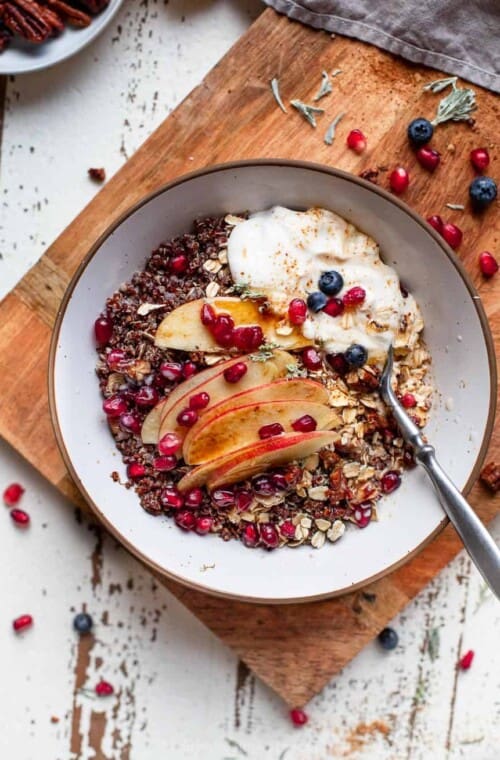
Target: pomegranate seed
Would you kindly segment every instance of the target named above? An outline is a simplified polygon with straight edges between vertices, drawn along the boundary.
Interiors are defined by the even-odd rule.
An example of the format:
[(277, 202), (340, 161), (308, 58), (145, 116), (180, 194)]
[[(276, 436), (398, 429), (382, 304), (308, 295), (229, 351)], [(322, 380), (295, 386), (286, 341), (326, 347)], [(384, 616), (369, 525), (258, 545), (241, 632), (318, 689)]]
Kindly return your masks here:
[(358, 286), (354, 286), (347, 291), (344, 295), (342, 300), (345, 307), (349, 308), (350, 307), (357, 306), (361, 304), (365, 301), (366, 297), (366, 292), (363, 287)]
[(279, 544), (279, 534), (276, 528), (273, 524), (269, 523), (263, 523), (260, 527), (260, 536), (262, 542), (266, 548), (272, 549), (276, 548)]
[(279, 423), (270, 423), (272, 424), (265, 425), (260, 428), (258, 432), (260, 439), (262, 440), (280, 435), (285, 432), (283, 426)]
[(401, 398), (401, 402), (404, 408), (411, 408), (415, 407), (417, 403), (414, 395), (410, 393), (405, 393)]
[(153, 460), (153, 466), (155, 470), (160, 471), (169, 471), (173, 469), (177, 466), (177, 458), (173, 455), (167, 455), (158, 457)]
[(212, 518), (208, 516), (201, 516), (196, 519), (195, 528), (196, 533), (200, 535), (204, 535), (208, 534), (211, 530), (213, 523)]
[(322, 366), (322, 359), (319, 353), (313, 347), (308, 347), (303, 350), (301, 356), (304, 365), (307, 369), (311, 371), (315, 371), (319, 370)]
[(288, 482), (284, 474), (278, 472), (271, 475), (271, 480), (274, 487), (275, 491), (286, 491), (288, 488)]
[(188, 260), (186, 256), (182, 254), (175, 256), (170, 260), (170, 268), (173, 273), (178, 274), (182, 274), (187, 270), (188, 266)]
[(197, 519), (195, 515), (190, 510), (184, 509), (176, 513), (174, 518), (177, 525), (184, 530), (188, 531), (192, 530), (196, 527)]
[(435, 230), (441, 234), (442, 234), (443, 228), (443, 222), (442, 218), (438, 215), (433, 215), (429, 217), (428, 216), (427, 221)]
[(4, 503), (7, 507), (11, 507), (16, 505), (20, 500), (25, 490), (20, 484), (16, 483), (12, 483), (4, 490), (3, 495), (3, 499)]
[(365, 150), (367, 142), (366, 138), (362, 132), (358, 129), (353, 129), (348, 135), (346, 140), (348, 148), (359, 154), (361, 154)]
[(166, 362), (161, 365), (159, 371), (163, 378), (169, 381), (177, 381), (181, 379), (183, 375), (183, 370), (182, 365), (178, 363)]
[(143, 477), (146, 473), (146, 469), (144, 465), (135, 462), (133, 463), (129, 463), (127, 467), (127, 477), (133, 480)]
[(259, 532), (258, 526), (250, 523), (251, 524), (246, 525), (241, 535), (241, 539), (245, 546), (252, 548), (257, 546), (260, 537)]
[(317, 426), (317, 421), (310, 415), (306, 414), (294, 421), (291, 426), (293, 430), (300, 432), (308, 432), (316, 430)]
[(327, 303), (323, 310), (327, 314), (332, 317), (336, 317), (341, 315), (344, 311), (344, 304), (342, 300), (338, 298), (330, 298)]
[(301, 299), (297, 298), (292, 300), (289, 304), (288, 309), (288, 317), (291, 324), (297, 326), (302, 325), (305, 321), (307, 317), (307, 305), (305, 301)]
[(101, 680), (95, 687), (95, 692), (97, 696), (102, 697), (110, 696), (114, 693), (114, 689), (112, 685), (108, 682)]
[(486, 148), (476, 148), (471, 151), (470, 155), (470, 159), (473, 166), (476, 170), (480, 172), (485, 170), (488, 166), (490, 162), (490, 159), (488, 151)]
[(211, 331), (216, 341), (220, 346), (228, 348), (233, 345), (234, 320), (228, 315), (222, 315), (216, 316), (216, 320), (214, 324), (211, 328)]
[(260, 476), (254, 480), (252, 484), (254, 492), (259, 495), (265, 496), (269, 496), (275, 494), (275, 488), (272, 481), (270, 477), (263, 475), (265, 476)]
[(172, 455), (176, 453), (180, 448), (182, 444), (182, 440), (177, 434), (173, 433), (167, 433), (159, 440), (158, 445), (158, 449), (161, 454), (166, 455)]
[(12, 520), (18, 525), (24, 527), (28, 526), (30, 522), (30, 516), (23, 510), (14, 507), (10, 513)]
[(159, 400), (159, 396), (158, 392), (154, 387), (145, 385), (135, 394), (135, 401), (138, 406), (142, 408), (149, 408), (155, 406)]
[(253, 496), (252, 493), (246, 490), (241, 490), (235, 493), (235, 505), (239, 511), (245, 511), (249, 507), (253, 500)]
[(237, 362), (237, 363), (227, 368), (224, 372), (224, 377), (227, 382), (232, 383), (236, 383), (246, 374), (248, 369), (247, 365), (243, 362)]
[(215, 489), (211, 494), (212, 500), (216, 506), (222, 508), (226, 508), (235, 505), (235, 495), (233, 490), (220, 488), (221, 489)]
[(130, 363), (130, 359), (124, 350), (120, 349), (112, 349), (106, 356), (106, 361), (108, 366), (110, 370), (116, 371), (120, 370), (124, 368)]
[(175, 486), (170, 486), (163, 489), (160, 493), (160, 501), (162, 505), (166, 508), (179, 509), (184, 505), (184, 497), (178, 490)]
[(111, 339), (113, 331), (113, 324), (111, 320), (107, 317), (99, 317), (94, 324), (94, 330), (96, 342), (99, 347), (103, 347), (107, 345)]
[(461, 657), (458, 664), (461, 670), (466, 670), (470, 669), (475, 654), (473, 650), (469, 650), (468, 652)]
[(442, 230), (442, 235), (445, 240), (454, 250), (458, 248), (462, 241), (463, 234), (461, 230), (455, 225), (451, 223), (444, 223)]
[(373, 512), (371, 502), (363, 502), (355, 509), (353, 515), (355, 522), (359, 528), (365, 528), (371, 521)]
[(425, 168), (432, 172), (436, 169), (440, 162), (441, 154), (436, 150), (429, 147), (422, 147), (416, 151), (416, 155), (418, 162)]
[(345, 375), (349, 369), (349, 365), (343, 353), (336, 354), (327, 355), (327, 362), (336, 373), (340, 375)]
[(198, 419), (198, 413), (193, 409), (184, 409), (178, 414), (176, 419), (178, 424), (185, 427), (190, 427), (195, 424)]
[(119, 422), (120, 426), (124, 431), (133, 433), (135, 435), (139, 435), (141, 431), (142, 425), (140, 418), (136, 414), (127, 412), (128, 413), (121, 414), (119, 418)]
[(203, 409), (207, 407), (210, 401), (210, 397), (208, 393), (204, 392), (200, 392), (190, 397), (189, 402), (189, 408), (193, 410), (198, 410)]
[(203, 325), (207, 327), (211, 327), (215, 323), (216, 319), (216, 314), (214, 308), (209, 304), (204, 304), (200, 311), (200, 318)]
[(290, 718), (295, 727), (300, 727), (304, 725), (308, 722), (308, 717), (304, 710), (297, 708), (290, 710)]
[(255, 350), (261, 345), (264, 340), (264, 336), (262, 328), (259, 326), (250, 326), (246, 327), (240, 327), (233, 330), (233, 345), (241, 351), (248, 352)]
[(407, 171), (402, 167), (398, 167), (392, 171), (390, 175), (389, 180), (391, 190), (397, 194), (401, 194), (408, 188), (409, 182), (409, 176)]
[(23, 631), (29, 628), (33, 625), (33, 617), (28, 614), (24, 614), (15, 619), (12, 624), (14, 631), (19, 632)]
[(114, 395), (104, 400), (102, 407), (106, 415), (110, 418), (117, 418), (127, 413), (128, 409), (127, 403), (123, 397), (119, 395)]
[(280, 532), (283, 537), (290, 539), (295, 539), (295, 532), (296, 528), (291, 521), (284, 521), (280, 526)]
[(481, 271), (484, 276), (488, 278), (492, 277), (498, 270), (499, 266), (496, 260), (492, 254), (485, 251), (480, 254), (479, 259), (479, 263)]
[(188, 361), (183, 364), (182, 369), (182, 374), (184, 379), (188, 379), (197, 373), (197, 367), (194, 362)]
[(383, 493), (389, 494), (396, 490), (400, 486), (401, 482), (401, 478), (398, 472), (394, 471), (389, 471), (385, 473), (381, 479), (381, 485)]
[(184, 503), (186, 507), (193, 508), (200, 506), (203, 500), (203, 492), (201, 488), (194, 488), (185, 493), (184, 498)]

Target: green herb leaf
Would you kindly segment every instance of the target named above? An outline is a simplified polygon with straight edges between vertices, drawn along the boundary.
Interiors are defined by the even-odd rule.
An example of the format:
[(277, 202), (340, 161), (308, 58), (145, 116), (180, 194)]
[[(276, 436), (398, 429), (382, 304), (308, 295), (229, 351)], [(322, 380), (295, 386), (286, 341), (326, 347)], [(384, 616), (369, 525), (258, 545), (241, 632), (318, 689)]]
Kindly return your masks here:
[(421, 675), (416, 687), (415, 693), (413, 699), (414, 705), (420, 704), (423, 700), (425, 696), (426, 690), (426, 683), (423, 677)]
[[(470, 119), (470, 114), (477, 109), (477, 104), (475, 98), (475, 91), (470, 88), (463, 88), (457, 87), (455, 83), (450, 81), (452, 87), (452, 91), (440, 101), (436, 116), (431, 122), (435, 126), (450, 120), (455, 121), (461, 121)], [(431, 91), (438, 92), (444, 88), (445, 85), (437, 89)], [(448, 80), (437, 80), (443, 82)]]
[(446, 204), (445, 204), (447, 208), (454, 210), (464, 210), (465, 208), (465, 206), (461, 204), (458, 204), (448, 203)]
[(340, 113), (331, 123), (328, 128), (325, 134), (324, 138), (324, 142), (328, 145), (332, 145), (335, 137), (336, 128), (339, 122), (343, 119), (345, 115), (344, 113)]
[(324, 71), (322, 73), (322, 79), (320, 87), (316, 95), (313, 99), (314, 103), (318, 101), (322, 98), (331, 93), (333, 90), (332, 84), (331, 84), (328, 72)]
[(423, 88), (424, 91), (430, 91), (434, 93), (438, 93), (446, 89), (450, 85), (455, 88), (457, 83), (458, 77), (454, 76), (451, 77), (435, 80), (425, 85)]
[(234, 293), (240, 296), (241, 300), (247, 300), (252, 299), (257, 300), (265, 298), (267, 296), (262, 292), (253, 290), (245, 283), (236, 283), (227, 290), (228, 293)]
[(284, 113), (287, 113), (287, 110), (281, 98), (279, 87), (279, 81), (275, 76), (270, 83), (272, 92), (275, 99), (278, 105)]
[(431, 629), (428, 636), (427, 645), (427, 650), (429, 654), (431, 661), (435, 661), (439, 656), (440, 640), (440, 634), (439, 629), (440, 628), (436, 627)]
[(303, 117), (314, 129), (317, 125), (316, 123), (315, 114), (320, 114), (324, 113), (324, 109), (323, 109), (306, 104), (299, 100), (295, 99), (290, 101), (290, 103)]
[(298, 378), (302, 378), (307, 376), (307, 370), (295, 363), (286, 365), (287, 375), (288, 379)]
[(259, 347), (258, 351), (249, 355), (250, 359), (255, 362), (265, 362), (272, 358), (274, 350), (279, 347), (279, 344), (271, 342), (269, 343), (264, 343)]

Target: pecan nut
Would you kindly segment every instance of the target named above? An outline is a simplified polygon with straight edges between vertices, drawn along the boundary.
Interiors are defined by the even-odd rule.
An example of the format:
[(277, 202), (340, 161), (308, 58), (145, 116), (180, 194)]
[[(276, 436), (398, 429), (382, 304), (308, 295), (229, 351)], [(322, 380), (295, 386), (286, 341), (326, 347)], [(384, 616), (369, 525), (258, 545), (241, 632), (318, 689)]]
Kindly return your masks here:
[(79, 28), (84, 28), (90, 25), (92, 18), (86, 13), (61, 0), (46, 0), (47, 6), (54, 12), (61, 15), (70, 25)]
[(497, 493), (500, 489), (500, 465), (495, 462), (490, 462), (485, 466), (481, 472), (480, 477), (482, 481), (493, 493)]

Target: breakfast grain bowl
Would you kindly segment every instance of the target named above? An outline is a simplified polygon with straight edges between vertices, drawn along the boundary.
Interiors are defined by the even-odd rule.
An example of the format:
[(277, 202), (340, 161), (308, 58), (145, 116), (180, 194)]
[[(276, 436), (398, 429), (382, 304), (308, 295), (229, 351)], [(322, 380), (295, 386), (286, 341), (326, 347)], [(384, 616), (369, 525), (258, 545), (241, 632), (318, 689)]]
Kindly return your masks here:
[[(393, 275), (398, 308), (417, 318), (398, 350), (397, 387), (411, 414), (417, 417), (453, 480), (466, 492), (479, 472), (493, 424), (495, 369), (490, 334), (481, 304), (458, 259), (431, 228), (400, 201), (361, 179), (324, 166), (268, 159), (213, 167), (182, 177), (149, 196), (111, 225), (96, 243), (73, 278), (61, 306), (51, 344), (49, 397), (55, 432), (66, 467), (89, 504), (114, 537), (155, 571), (189, 586), (218, 595), (260, 602), (308, 601), (345, 592), (368, 583), (410, 558), (446, 524), (424, 473), (411, 460), (378, 397), (376, 385), (388, 344), (381, 331), (368, 334), (362, 321), (373, 286), (367, 267), (352, 280), (342, 264), (307, 266), (307, 279), (297, 285), (290, 273), (285, 280), (286, 313), (280, 316), (276, 290), (257, 296), (274, 278), (265, 257), (254, 270), (266, 278), (263, 283), (231, 269), (245, 226), (262, 213), (268, 225), (272, 207), (292, 210), (329, 209), (376, 243)], [(201, 302), (214, 308), (216, 317), (232, 314), (234, 323), (263, 329), (264, 347), (257, 329), (238, 334), (234, 346), (225, 346), (225, 330), (208, 330), (201, 320)], [(176, 399), (180, 402), (174, 417), (165, 415), (165, 426), (183, 413), (182, 446), (169, 439), (158, 449), (163, 415), (162, 398)], [(340, 299), (353, 287), (364, 287), (367, 295), (362, 305), (351, 305), (338, 317), (318, 309), (318, 298)], [(321, 273), (341, 272), (346, 283), (336, 296), (325, 293), (336, 281), (318, 283)], [(239, 363), (247, 368), (227, 373), (231, 380), (193, 391), (208, 372), (221, 377)], [(301, 444), (292, 457), (276, 461), (276, 443), (291, 443), (290, 435)], [(285, 324), (303, 319), (303, 305), (288, 312), (291, 300), (314, 296), (301, 326)], [(233, 455), (241, 444), (241, 429), (255, 436), (237, 463)], [(243, 425), (235, 398), (242, 391), (251, 402)], [(218, 474), (206, 460), (208, 453), (231, 459)], [(347, 371), (334, 356), (358, 344)], [(347, 315), (352, 317), (348, 344), (342, 344), (339, 333)], [(216, 405), (230, 424), (211, 428)], [(122, 395), (118, 409), (107, 416), (101, 406)], [(100, 325), (98, 353), (93, 324), (98, 315), (112, 321)], [(261, 407), (274, 412), (263, 420), (252, 406), (256, 398)], [(257, 549), (247, 552), (242, 537), (245, 528), (249, 544), (258, 535)], [(335, 326), (332, 349), (324, 325)], [(226, 399), (216, 395), (230, 384), (232, 394)], [(289, 388), (299, 403), (292, 410)], [(205, 308), (204, 322), (211, 321), (211, 312)], [(207, 482), (192, 482), (201, 472)], [(304, 453), (304, 437), (313, 448)], [(255, 471), (256, 445), (261, 458)], [(251, 220), (240, 221), (245, 209)], [(201, 346), (200, 336), (213, 341)], [(399, 290), (399, 278), (408, 292)]]

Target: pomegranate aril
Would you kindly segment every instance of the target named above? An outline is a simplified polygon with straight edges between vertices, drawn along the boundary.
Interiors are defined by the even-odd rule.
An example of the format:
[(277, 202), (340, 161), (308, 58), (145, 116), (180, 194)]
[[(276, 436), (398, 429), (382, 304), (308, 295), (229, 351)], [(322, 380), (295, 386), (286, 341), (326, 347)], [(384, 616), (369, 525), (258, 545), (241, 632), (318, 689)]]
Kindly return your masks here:
[(488, 278), (492, 277), (499, 270), (499, 266), (494, 256), (489, 252), (485, 252), (480, 253), (479, 259), (479, 263), (481, 271), (484, 276)]
[(304, 725), (308, 722), (308, 717), (304, 710), (297, 708), (290, 710), (290, 718), (294, 726), (300, 727)]
[(271, 474), (271, 481), (276, 492), (277, 490), (282, 492), (287, 490), (289, 485), (287, 480), (284, 474), (278, 472)]
[(490, 162), (489, 154), (487, 148), (476, 148), (471, 151), (470, 155), (470, 159), (473, 166), (476, 170), (480, 172), (485, 170), (488, 166)]
[(146, 474), (146, 470), (145, 466), (139, 463), (134, 462), (127, 465), (127, 477), (132, 480), (137, 479), (142, 477)]
[(184, 497), (178, 490), (175, 486), (163, 488), (160, 494), (160, 501), (163, 507), (168, 508), (176, 509), (180, 509), (184, 504)]
[(200, 392), (190, 397), (189, 401), (189, 405), (190, 409), (198, 410), (203, 409), (207, 407), (210, 401), (210, 397), (208, 393), (204, 392)]
[(272, 424), (265, 425), (260, 428), (258, 432), (260, 439), (263, 440), (280, 435), (285, 432), (283, 426), (279, 423), (270, 423)]
[(155, 458), (153, 461), (153, 465), (154, 469), (161, 472), (164, 471), (169, 471), (173, 469), (177, 466), (177, 458), (173, 455), (165, 455)]
[(250, 326), (246, 327), (241, 327), (233, 329), (233, 343), (234, 347), (243, 352), (248, 352), (256, 350), (264, 341), (264, 336), (262, 328), (259, 326)]
[(15, 632), (21, 632), (29, 628), (33, 625), (33, 618), (30, 614), (25, 614), (18, 617), (13, 621), (12, 625)]
[(400, 486), (401, 482), (401, 478), (398, 472), (394, 471), (389, 471), (383, 475), (381, 479), (381, 487), (384, 494), (389, 494), (396, 490)]
[(184, 379), (188, 379), (198, 372), (197, 365), (193, 362), (189, 361), (182, 364), (182, 374)]
[(224, 377), (227, 382), (231, 383), (235, 383), (239, 381), (246, 373), (248, 368), (244, 362), (238, 362), (233, 365), (227, 368), (224, 372)]
[(166, 455), (172, 455), (176, 453), (180, 448), (182, 444), (181, 438), (175, 433), (167, 433), (158, 441), (158, 449), (161, 454)]
[(176, 513), (174, 518), (177, 525), (184, 530), (189, 531), (195, 528), (197, 519), (193, 512), (187, 509), (183, 509)]
[(204, 304), (200, 311), (200, 318), (203, 325), (210, 328), (211, 326), (215, 324), (216, 318), (216, 314), (214, 308), (209, 304)]
[(308, 347), (303, 350), (301, 355), (302, 361), (304, 365), (307, 369), (311, 371), (315, 371), (319, 370), (322, 366), (322, 359), (319, 353), (313, 347)]
[(398, 167), (392, 171), (390, 175), (389, 180), (391, 190), (397, 194), (401, 194), (408, 188), (409, 182), (409, 176), (407, 171), (402, 167)]
[(462, 656), (459, 661), (458, 665), (461, 670), (467, 670), (471, 667), (475, 652), (472, 650), (470, 650)]
[(181, 364), (177, 363), (170, 362), (166, 362), (161, 365), (159, 370), (162, 377), (169, 381), (177, 381), (181, 379), (183, 375), (183, 369)]
[(236, 508), (240, 511), (245, 511), (249, 507), (253, 500), (253, 496), (252, 493), (246, 490), (240, 490), (235, 493), (235, 504)]
[(119, 422), (120, 426), (124, 431), (129, 432), (135, 435), (139, 435), (142, 428), (142, 424), (140, 418), (136, 414), (127, 412), (119, 416)]
[(235, 494), (233, 490), (229, 489), (220, 488), (214, 490), (211, 494), (211, 498), (213, 502), (217, 507), (222, 508), (226, 508), (235, 505)]
[(112, 349), (106, 356), (106, 362), (110, 370), (118, 371), (126, 367), (131, 361), (131, 360), (123, 349)]
[(178, 414), (176, 419), (178, 424), (185, 427), (189, 427), (193, 426), (198, 419), (198, 413), (193, 409), (184, 409)]
[(305, 301), (301, 299), (297, 298), (292, 300), (289, 304), (288, 309), (288, 318), (291, 324), (297, 326), (302, 325), (305, 321), (307, 317), (307, 305)]
[(450, 246), (454, 250), (458, 248), (462, 242), (463, 234), (459, 227), (451, 223), (444, 223), (441, 233), (445, 240)]
[(411, 408), (415, 407), (417, 403), (415, 397), (412, 393), (405, 393), (401, 398), (401, 402), (404, 408)]
[(353, 516), (356, 524), (359, 528), (363, 528), (368, 525), (372, 518), (373, 511), (371, 503), (362, 503), (355, 508)]
[(337, 317), (341, 315), (344, 311), (344, 304), (342, 300), (338, 298), (330, 298), (327, 303), (323, 310), (327, 314), (332, 317)]
[(247, 524), (244, 528), (241, 534), (241, 539), (245, 546), (252, 548), (256, 546), (259, 542), (259, 530), (257, 525), (251, 524)]
[(227, 348), (233, 346), (233, 342), (234, 320), (228, 315), (220, 315), (216, 317), (215, 322), (211, 328), (212, 334), (215, 340), (220, 346)]
[(107, 317), (99, 317), (94, 324), (94, 330), (96, 342), (99, 347), (103, 347), (107, 345), (111, 339), (113, 332), (113, 324), (111, 320)]
[(366, 297), (366, 291), (361, 286), (355, 286), (351, 288), (344, 294), (342, 299), (344, 307), (348, 308), (360, 305), (365, 301)]
[(108, 682), (101, 680), (95, 687), (95, 692), (97, 696), (102, 697), (110, 696), (114, 694), (114, 689), (112, 685)]
[(206, 516), (202, 516), (197, 518), (196, 517), (195, 529), (196, 533), (200, 535), (204, 535), (208, 534), (211, 530), (213, 523), (212, 517)]
[(306, 414), (294, 421), (291, 426), (293, 430), (300, 432), (310, 432), (316, 430), (317, 426), (317, 421), (310, 415)]
[(431, 216), (427, 218), (427, 222), (438, 232), (442, 235), (443, 227), (443, 222), (442, 218), (438, 215), (431, 215)]
[(436, 169), (440, 162), (441, 155), (438, 151), (429, 147), (422, 147), (416, 151), (416, 155), (417, 159), (422, 166), (432, 172)]
[(173, 273), (178, 274), (182, 274), (187, 270), (188, 266), (188, 260), (186, 256), (182, 254), (175, 256), (170, 260), (170, 268)]
[(345, 375), (349, 369), (349, 365), (343, 353), (336, 354), (327, 355), (327, 362), (336, 373), (340, 375)]
[(279, 529), (282, 536), (289, 539), (295, 539), (295, 534), (296, 528), (291, 521), (286, 521), (281, 524)]
[(358, 129), (354, 129), (348, 134), (346, 142), (348, 147), (355, 152), (359, 154), (365, 150), (367, 142), (366, 138), (362, 132)]
[(191, 508), (196, 508), (200, 506), (203, 500), (203, 492), (201, 488), (193, 488), (184, 494), (184, 506)]
[(254, 492), (259, 495), (265, 496), (269, 496), (274, 494), (276, 490), (272, 481), (270, 477), (264, 475), (258, 477), (253, 480), (252, 485)]
[(144, 408), (150, 408), (154, 406), (158, 403), (159, 399), (159, 395), (157, 390), (152, 386), (144, 385), (135, 395), (134, 401), (139, 407)]
[(28, 514), (23, 510), (17, 508), (13, 508), (10, 513), (11, 519), (18, 525), (22, 527), (28, 526), (30, 522), (30, 518)]
[(117, 418), (127, 413), (128, 409), (128, 405), (123, 397), (119, 395), (115, 395), (108, 398), (104, 400), (102, 406), (103, 410), (107, 417), (112, 418)]
[(12, 483), (4, 490), (3, 495), (3, 499), (4, 503), (7, 507), (11, 507), (16, 505), (20, 500), (25, 490), (20, 484), (16, 483)]
[(279, 534), (276, 528), (273, 524), (269, 523), (264, 523), (260, 525), (260, 536), (262, 544), (267, 548), (272, 549), (277, 548), (279, 544)]

